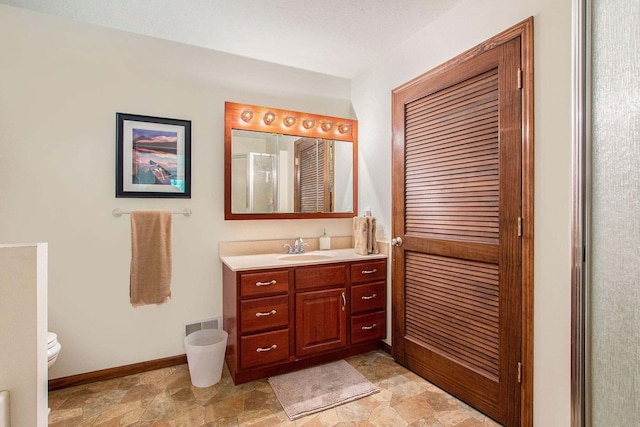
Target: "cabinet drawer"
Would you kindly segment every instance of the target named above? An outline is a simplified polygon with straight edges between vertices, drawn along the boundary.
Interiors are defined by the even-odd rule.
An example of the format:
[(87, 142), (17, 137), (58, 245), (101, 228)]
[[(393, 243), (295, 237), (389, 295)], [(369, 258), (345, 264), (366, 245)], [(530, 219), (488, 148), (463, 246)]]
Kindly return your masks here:
[(378, 280), (386, 280), (386, 259), (367, 262), (359, 262), (351, 265), (351, 283), (357, 283)]
[(284, 326), (288, 326), (289, 314), (289, 299), (288, 295), (279, 296), (247, 300), (240, 302), (241, 328), (242, 334)]
[(241, 337), (241, 367), (246, 368), (286, 360), (289, 354), (289, 329), (276, 331)]
[(377, 310), (381, 310), (385, 308), (386, 292), (384, 281), (380, 281), (369, 284), (355, 285), (351, 287), (351, 313), (354, 314), (362, 312)]
[(344, 285), (346, 281), (346, 264), (337, 264), (335, 265), (328, 265), (296, 268), (295, 273), (295, 284), (296, 290), (339, 285)]
[(242, 297), (249, 297), (267, 295), (288, 292), (288, 278), (289, 274), (287, 270), (267, 270), (262, 272), (250, 273), (241, 273), (240, 284), (241, 288), (240, 293)]
[(379, 340), (385, 338), (386, 334), (386, 311), (381, 311), (379, 312), (357, 316), (352, 316), (351, 321), (352, 332), (351, 333), (352, 343), (356, 343), (373, 340)]

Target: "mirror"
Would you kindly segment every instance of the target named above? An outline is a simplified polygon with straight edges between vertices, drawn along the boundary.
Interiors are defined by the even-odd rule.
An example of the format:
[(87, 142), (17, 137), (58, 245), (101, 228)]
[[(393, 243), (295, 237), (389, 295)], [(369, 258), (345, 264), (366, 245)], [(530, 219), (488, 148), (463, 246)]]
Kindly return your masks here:
[(225, 219), (280, 219), (303, 218), (351, 218), (357, 211), (357, 122), (352, 120), (228, 102), (225, 105)]

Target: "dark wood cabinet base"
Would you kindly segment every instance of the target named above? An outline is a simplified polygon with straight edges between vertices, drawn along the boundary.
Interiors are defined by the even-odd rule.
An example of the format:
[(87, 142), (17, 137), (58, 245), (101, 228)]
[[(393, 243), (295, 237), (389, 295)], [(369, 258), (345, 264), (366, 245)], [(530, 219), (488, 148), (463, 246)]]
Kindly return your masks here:
[(229, 335), (226, 352), (226, 361), (234, 383), (239, 384), (341, 359), (358, 354), (382, 348), (386, 333), (386, 259), (373, 259), (365, 261), (344, 262), (242, 271), (234, 271), (223, 265), (223, 325)]

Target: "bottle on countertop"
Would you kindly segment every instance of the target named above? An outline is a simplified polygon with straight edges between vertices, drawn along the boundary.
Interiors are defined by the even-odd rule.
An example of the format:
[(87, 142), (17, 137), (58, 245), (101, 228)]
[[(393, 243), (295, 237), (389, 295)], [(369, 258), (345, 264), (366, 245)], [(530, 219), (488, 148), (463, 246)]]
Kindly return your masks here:
[(319, 249), (322, 250), (329, 250), (330, 248), (330, 239), (331, 239), (326, 233), (326, 229), (324, 229), (324, 233), (319, 239)]

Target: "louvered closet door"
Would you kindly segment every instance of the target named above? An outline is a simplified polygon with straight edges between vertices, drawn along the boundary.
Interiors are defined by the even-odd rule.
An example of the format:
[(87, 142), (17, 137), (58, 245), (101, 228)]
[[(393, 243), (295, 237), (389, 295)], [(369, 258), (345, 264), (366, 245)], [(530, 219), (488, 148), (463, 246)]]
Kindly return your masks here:
[(328, 186), (329, 174), (329, 163), (328, 159), (329, 149), (328, 141), (318, 140), (314, 140), (312, 144), (305, 143), (300, 145), (299, 152), (299, 174), (298, 185), (295, 192), (296, 196), (296, 212), (310, 213), (330, 211), (330, 195)]
[(519, 62), (519, 43), (512, 42), (497, 47), (407, 87), (394, 91), (394, 236), (402, 237), (403, 245), (394, 249), (393, 280), (393, 356), (401, 363), (500, 422), (509, 425), (518, 425), (520, 398), (517, 374), (520, 352), (520, 251), (518, 229), (521, 195), (520, 180), (520, 96), (516, 81)]

